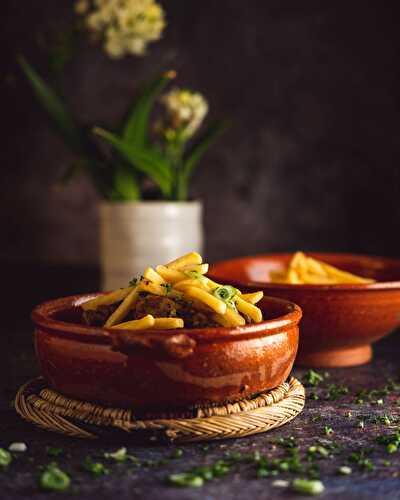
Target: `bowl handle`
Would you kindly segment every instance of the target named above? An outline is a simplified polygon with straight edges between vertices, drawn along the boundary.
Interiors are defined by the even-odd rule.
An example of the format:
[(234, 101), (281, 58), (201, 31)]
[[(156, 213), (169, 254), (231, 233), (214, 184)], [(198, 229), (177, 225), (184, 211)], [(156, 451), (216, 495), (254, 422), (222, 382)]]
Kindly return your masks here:
[(114, 350), (127, 354), (131, 353), (138, 350), (138, 348), (155, 349), (163, 351), (173, 358), (181, 359), (190, 356), (194, 351), (196, 344), (195, 340), (183, 333), (178, 333), (174, 334), (157, 332), (157, 333), (146, 332), (138, 333), (126, 330), (124, 331), (108, 330), (111, 337)]

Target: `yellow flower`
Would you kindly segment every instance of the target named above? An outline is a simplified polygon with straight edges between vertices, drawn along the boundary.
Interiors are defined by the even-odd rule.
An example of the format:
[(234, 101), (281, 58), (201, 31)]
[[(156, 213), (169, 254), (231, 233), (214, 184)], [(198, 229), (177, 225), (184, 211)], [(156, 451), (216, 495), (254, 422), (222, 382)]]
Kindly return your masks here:
[(163, 96), (162, 95), (161, 101), (164, 105), (166, 109), (169, 125), (163, 129), (166, 136), (171, 136), (175, 130), (179, 130), (186, 139), (192, 136), (198, 129), (201, 125), (208, 111), (208, 104), (205, 98), (199, 93), (184, 89), (175, 88)]
[(90, 11), (84, 9), (81, 3), (89, 0), (79, 0), (75, 7), (77, 11), (86, 15), (86, 23), (89, 29), (104, 40), (104, 49), (110, 57), (118, 58), (128, 54), (143, 55), (146, 51), (147, 45), (153, 41), (159, 40), (166, 25), (164, 12), (161, 6), (154, 0), (94, 0)]

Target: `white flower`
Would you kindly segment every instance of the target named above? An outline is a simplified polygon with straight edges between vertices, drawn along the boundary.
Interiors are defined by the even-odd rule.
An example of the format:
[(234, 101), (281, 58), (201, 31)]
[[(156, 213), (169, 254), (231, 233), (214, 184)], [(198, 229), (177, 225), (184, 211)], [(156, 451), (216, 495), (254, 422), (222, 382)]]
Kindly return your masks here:
[[(180, 130), (185, 138), (189, 138), (197, 131), (204, 119), (208, 111), (208, 104), (206, 100), (201, 94), (185, 89), (181, 89), (175, 88), (161, 98), (161, 101), (165, 106), (169, 120), (169, 130)], [(168, 133), (168, 129), (165, 131)]]
[(104, 41), (104, 49), (111, 58), (120, 58), (127, 54), (144, 55), (149, 43), (160, 39), (166, 25), (164, 12), (161, 6), (154, 0), (94, 0), (90, 12), (85, 6), (89, 0), (78, 0), (75, 6), (75, 10), (80, 13), (86, 14), (86, 23), (89, 29), (98, 37), (102, 37)]

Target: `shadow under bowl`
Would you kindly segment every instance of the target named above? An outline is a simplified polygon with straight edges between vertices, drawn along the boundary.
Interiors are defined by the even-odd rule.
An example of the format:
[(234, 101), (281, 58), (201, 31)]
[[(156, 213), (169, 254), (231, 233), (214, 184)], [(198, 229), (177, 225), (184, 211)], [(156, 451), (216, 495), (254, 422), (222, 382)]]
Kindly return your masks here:
[(213, 279), (222, 283), (228, 283), (246, 291), (263, 290), (266, 295), (278, 297), (291, 301), (299, 305), (303, 312), (298, 355), (295, 364), (312, 367), (339, 367), (359, 365), (369, 362), (372, 357), (371, 344), (391, 332), (400, 325), (400, 260), (381, 257), (347, 254), (309, 253), (309, 255), (344, 270), (369, 278), (377, 280), (373, 284), (307, 285), (273, 284), (269, 282), (270, 272), (286, 268), (293, 254), (270, 254), (239, 258), (220, 262), (212, 265), (208, 275)]
[(157, 331), (126, 331), (84, 326), (80, 304), (98, 295), (92, 294), (61, 298), (37, 306), (31, 315), (35, 325), (34, 342), (42, 373), (50, 387), (69, 397), (116, 407), (133, 408), (135, 415), (143, 417), (150, 414), (185, 409), (200, 405), (220, 404), (229, 401), (236, 401), (275, 387), (282, 383), (291, 372), (298, 346), (298, 325), (302, 313), (298, 306), (282, 299), (264, 298), (260, 304), (266, 319), (261, 323), (235, 328), (212, 328)]

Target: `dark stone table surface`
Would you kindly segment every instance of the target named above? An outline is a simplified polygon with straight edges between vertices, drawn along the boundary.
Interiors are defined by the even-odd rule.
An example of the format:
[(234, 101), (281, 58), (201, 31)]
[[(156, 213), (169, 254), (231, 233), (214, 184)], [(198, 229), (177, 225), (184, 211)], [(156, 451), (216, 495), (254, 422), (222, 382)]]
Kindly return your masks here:
[[(0, 447), (6, 448), (14, 441), (27, 443), (26, 453), (15, 453), (12, 463), (0, 473), (0, 498), (7, 500), (23, 498), (48, 499), (58, 496), (62, 498), (103, 499), (117, 498), (121, 500), (135, 498), (164, 499), (304, 498), (289, 488), (279, 488), (273, 484), (276, 479), (291, 479), (307, 476), (307, 472), (282, 472), (273, 477), (257, 478), (257, 463), (255, 459), (241, 460), (239, 454), (257, 457), (258, 453), (271, 458), (284, 456), (290, 452), (279, 439), (294, 436), (304, 468), (319, 466), (319, 477), (325, 485), (324, 499), (342, 498), (351, 499), (400, 499), (400, 452), (388, 453), (386, 446), (378, 443), (376, 437), (384, 435), (393, 435), (400, 430), (400, 389), (393, 382), (400, 382), (400, 344), (398, 332), (376, 344), (374, 362), (364, 366), (347, 369), (318, 370), (326, 378), (316, 387), (307, 387), (306, 408), (295, 420), (283, 427), (267, 433), (240, 439), (180, 446), (139, 446), (130, 444), (128, 438), (121, 442), (89, 441), (69, 438), (35, 429), (17, 416), (12, 406), (12, 400), (16, 390), (21, 384), (38, 373), (31, 342), (31, 327), (28, 320), (28, 311), (32, 304), (48, 297), (60, 295), (61, 285), (66, 294), (74, 292), (78, 281), (87, 284), (79, 290), (95, 289), (95, 278), (92, 273), (79, 272), (79, 280), (75, 281), (68, 271), (57, 271), (58, 283), (51, 286), (40, 279), (40, 269), (25, 272), (24, 287), (19, 280), (6, 279), (7, 293), (2, 314), (4, 319), (0, 334)], [(214, 464), (218, 459), (233, 463), (225, 476), (207, 482), (200, 488), (180, 488), (169, 485), (167, 479), (169, 474), (187, 471), (196, 466)], [(40, 491), (38, 477), (42, 467), (55, 460), (72, 478), (70, 490), (61, 494)], [(104, 458), (104, 452), (114, 451), (124, 445), (140, 462), (140, 468), (131, 462), (120, 463)], [(95, 477), (82, 468), (82, 464), (87, 456), (104, 464), (110, 471), (108, 475)], [(329, 451), (328, 456), (309, 461), (305, 457), (310, 446), (320, 446)], [(62, 448), (62, 454), (55, 458), (48, 455), (47, 447)], [(350, 475), (338, 475), (338, 467), (348, 465), (353, 469)], [(307, 379), (307, 370), (295, 368), (294, 374), (301, 379)], [(337, 386), (346, 386), (347, 394), (338, 394)], [(347, 462), (353, 452), (357, 453), (357, 462)], [(375, 391), (358, 395), (364, 389)], [(171, 458), (174, 453), (182, 455), (178, 458)], [(390, 391), (382, 389), (389, 384)]]

